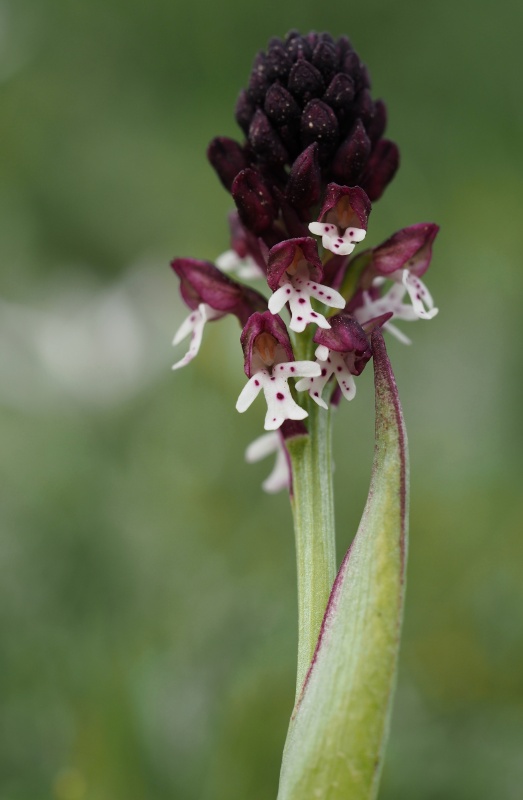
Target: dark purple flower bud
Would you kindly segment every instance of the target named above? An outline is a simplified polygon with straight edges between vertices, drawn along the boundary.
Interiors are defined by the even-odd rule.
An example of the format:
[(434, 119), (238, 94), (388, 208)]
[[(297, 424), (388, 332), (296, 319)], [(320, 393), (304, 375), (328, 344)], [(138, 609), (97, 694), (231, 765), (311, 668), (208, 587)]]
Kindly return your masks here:
[(272, 40), (269, 44), (269, 50), (267, 56), (267, 75), (270, 80), (275, 80), (286, 77), (292, 65), (293, 61), (281, 40)]
[(360, 119), (356, 124), (347, 138), (338, 149), (334, 158), (332, 170), (335, 178), (344, 184), (352, 184), (356, 183), (364, 168), (371, 151), (371, 142)]
[(381, 139), (377, 144), (368, 161), (365, 172), (360, 181), (361, 184), (365, 189), (371, 201), (375, 201), (379, 199), (383, 193), (386, 187), (392, 180), (399, 166), (399, 149), (395, 143), (386, 139)]
[(342, 69), (346, 74), (350, 74), (353, 78), (356, 90), (366, 87), (366, 82), (368, 79), (368, 73), (363, 68), (357, 53), (351, 49), (344, 54), (342, 64)]
[(338, 139), (338, 124), (336, 116), (332, 109), (325, 103), (317, 98), (309, 102), (305, 108), (301, 120), (301, 136), (303, 145), (306, 146), (314, 142), (318, 142), (320, 155), (325, 155), (331, 152)]
[(372, 143), (375, 144), (381, 137), (385, 131), (387, 122), (387, 111), (385, 103), (381, 100), (377, 100), (374, 105), (374, 111), (372, 119), (366, 126), (367, 133)]
[(285, 163), (287, 159), (287, 153), (281, 141), (273, 128), (264, 112), (258, 108), (253, 118), (249, 130), (249, 143), (256, 151), (259, 157), (260, 161), (270, 164), (281, 165)]
[(264, 52), (259, 52), (255, 59), (249, 81), (247, 92), (250, 99), (256, 104), (263, 104), (264, 97), (269, 85), (269, 80), (267, 74), (267, 58)]
[(247, 158), (243, 149), (236, 141), (226, 137), (216, 137), (210, 144), (207, 151), (208, 158), (218, 175), (225, 188), (230, 191), (234, 179), (239, 172), (248, 166)]
[(276, 245), (270, 250), (267, 268), (267, 281), (270, 288), (274, 291), (278, 289), (282, 277), (286, 274), (292, 276), (301, 268), (306, 267), (310, 278), (315, 281), (321, 281), (323, 274), (322, 264), (318, 254), (316, 241), (310, 237), (303, 237), (283, 241)]
[(355, 93), (354, 82), (350, 76), (339, 72), (331, 81), (323, 98), (323, 100), (327, 103), (337, 112), (343, 112), (344, 115), (349, 112)]
[(337, 62), (337, 55), (335, 46), (333, 42), (324, 40), (318, 42), (314, 49), (312, 57), (312, 63), (320, 72), (323, 76), (326, 82), (330, 80), (336, 70)]
[(429, 267), (432, 256), (432, 245), (440, 227), (433, 223), (419, 223), (400, 230), (379, 246), (372, 251), (372, 260), (368, 268), (375, 275), (387, 276), (397, 271), (407, 269), (410, 273), (419, 277), (423, 275)]
[(280, 83), (275, 83), (270, 88), (267, 93), (264, 106), (266, 114), (270, 118), (272, 122), (278, 126), (286, 125), (299, 119), (301, 112), (300, 108), (291, 94)]
[(253, 374), (263, 369), (271, 369), (274, 364), (283, 363), (294, 361), (294, 355), (285, 324), (281, 318), (267, 311), (263, 313), (254, 313), (247, 321), (241, 335), (241, 343), (244, 355), (244, 369), (247, 376), (251, 378)]
[(343, 311), (329, 318), (331, 328), (327, 330), (318, 329), (314, 337), (314, 342), (336, 352), (344, 354), (346, 363), (352, 375), (359, 375), (372, 356), (372, 351), (367, 336), (359, 323), (349, 314)]
[(248, 134), (249, 127), (257, 107), (250, 98), (245, 90), (242, 90), (238, 97), (235, 110), (235, 119), (246, 135)]
[(354, 112), (362, 121), (366, 128), (371, 126), (374, 117), (375, 109), (370, 93), (367, 89), (365, 89), (359, 93), (355, 106)]
[(286, 191), (286, 196), (289, 203), (299, 209), (304, 208), (309, 208), (318, 202), (321, 190), (321, 170), (318, 157), (318, 144), (315, 142), (300, 154), (292, 166), (290, 173)]
[(312, 55), (312, 48), (306, 39), (297, 31), (293, 30), (288, 33), (285, 40), (285, 46), (293, 62), (299, 58), (310, 59)]
[(288, 82), (288, 87), (291, 92), (301, 103), (305, 103), (313, 98), (317, 98), (323, 95), (325, 88), (325, 84), (322, 76), (318, 69), (309, 62), (303, 59), (299, 59), (293, 66), (290, 72)]
[(244, 225), (255, 234), (260, 235), (271, 226), (277, 214), (276, 203), (261, 176), (256, 170), (248, 168), (239, 173), (234, 180), (231, 191), (238, 209), (239, 215)]
[(172, 261), (171, 266), (180, 279), (180, 292), (185, 303), (194, 311), (202, 302), (223, 314), (230, 313), (236, 315), (243, 326), (254, 312), (263, 311), (267, 306), (267, 301), (261, 294), (231, 279), (209, 262), (186, 258), (180, 258)]

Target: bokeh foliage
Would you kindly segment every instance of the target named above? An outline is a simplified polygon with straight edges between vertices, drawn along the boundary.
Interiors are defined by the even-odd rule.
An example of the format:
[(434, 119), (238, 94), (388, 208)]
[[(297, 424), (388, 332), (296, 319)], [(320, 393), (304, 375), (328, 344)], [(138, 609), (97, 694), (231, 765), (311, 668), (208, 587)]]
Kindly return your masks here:
[[(231, 109), (257, 49), (292, 27), (348, 33), (372, 73), (376, 95), (387, 99), (391, 134), (402, 146), (403, 168), (371, 215), (370, 242), (375, 244), (397, 228), (419, 221), (438, 221), (442, 228), (428, 282), (442, 311), (433, 322), (408, 327), (414, 346), (390, 345), (412, 447), (412, 517), (406, 624), (397, 701), (381, 796), (385, 800), (518, 800), (523, 782), (523, 663), (521, 343), (521, 168), (520, 35), (523, 7), (515, 1), (468, 0), (427, 5), (413, 0), (315, 4), (291, 0), (284, 5), (124, 0), (1, 0), (0, 7), (1, 174), (0, 408), (1, 456), (0, 633), (0, 800), (234, 800), (275, 798), (281, 752), (293, 696), (296, 625), (294, 556), (288, 500), (264, 496), (258, 487), (270, 466), (244, 467), (243, 448), (261, 431), (262, 406), (239, 418), (233, 406), (243, 381), (237, 325), (230, 319), (208, 330), (201, 357), (188, 370), (172, 375), (170, 339), (184, 312), (167, 262), (175, 255), (213, 258), (228, 246), (225, 218), (230, 202), (204, 158), (206, 143), (216, 134), (237, 135)], [(357, 399), (336, 415), (336, 479), (340, 558), (354, 532), (364, 503), (372, 456), (372, 391), (370, 371), (360, 381)]]

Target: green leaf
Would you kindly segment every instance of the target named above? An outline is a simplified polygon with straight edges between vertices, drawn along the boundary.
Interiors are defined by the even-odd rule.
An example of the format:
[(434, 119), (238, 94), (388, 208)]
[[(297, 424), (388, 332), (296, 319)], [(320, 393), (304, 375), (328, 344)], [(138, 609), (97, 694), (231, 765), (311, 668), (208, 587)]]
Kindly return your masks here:
[(398, 656), (403, 607), (407, 542), (408, 474), (406, 434), (396, 385), (381, 333), (377, 329), (373, 334), (376, 411), (375, 455), (369, 494), (358, 532), (342, 564), (332, 590), (313, 659), (291, 719), (282, 765), (278, 800), (370, 800), (376, 797), (388, 729)]

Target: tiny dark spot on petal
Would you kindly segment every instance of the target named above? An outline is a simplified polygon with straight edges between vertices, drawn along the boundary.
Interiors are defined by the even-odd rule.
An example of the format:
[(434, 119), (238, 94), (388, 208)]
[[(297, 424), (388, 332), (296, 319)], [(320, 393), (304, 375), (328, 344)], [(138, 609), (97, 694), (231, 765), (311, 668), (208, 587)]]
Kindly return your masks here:
[(280, 392), (278, 392), (276, 396), (279, 401), (280, 399), (280, 401), (284, 399), (284, 394)]

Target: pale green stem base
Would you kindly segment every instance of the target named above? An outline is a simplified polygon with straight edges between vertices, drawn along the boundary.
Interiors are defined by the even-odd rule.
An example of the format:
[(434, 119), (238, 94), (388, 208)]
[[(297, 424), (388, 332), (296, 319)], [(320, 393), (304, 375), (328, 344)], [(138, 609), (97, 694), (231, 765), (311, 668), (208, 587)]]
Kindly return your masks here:
[(331, 426), (331, 414), (309, 399), (308, 406), (309, 416), (307, 420), (310, 435), (289, 440), (287, 444), (292, 463), (293, 485), (293, 495), (291, 502), (294, 520), (297, 559), (299, 629), (297, 679), (297, 695), (300, 690), (312, 659), (332, 586), (336, 575), (335, 528), (332, 477)]

